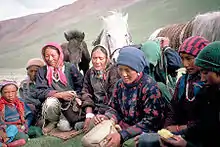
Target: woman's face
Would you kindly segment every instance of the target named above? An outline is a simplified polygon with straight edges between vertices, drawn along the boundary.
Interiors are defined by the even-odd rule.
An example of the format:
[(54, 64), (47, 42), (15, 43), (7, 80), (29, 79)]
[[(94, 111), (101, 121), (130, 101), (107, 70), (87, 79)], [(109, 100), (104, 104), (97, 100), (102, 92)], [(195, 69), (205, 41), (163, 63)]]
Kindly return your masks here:
[(36, 79), (37, 69), (38, 71), (39, 66), (38, 66), (32, 65), (34, 66), (30, 66), (27, 70), (27, 74), (29, 77), (31, 81), (35, 81)]
[(127, 66), (121, 65), (119, 65), (118, 68), (118, 72), (122, 79), (124, 83), (129, 84), (133, 82), (137, 79), (138, 75), (138, 73), (134, 70)]
[(188, 74), (194, 74), (198, 72), (199, 70), (199, 69), (196, 65), (195, 67), (194, 60), (195, 62), (195, 57), (186, 53), (180, 53), (180, 56), (182, 60), (183, 65), (186, 69)]
[(54, 49), (50, 47), (47, 47), (45, 50), (44, 57), (46, 62), (49, 66), (56, 67), (59, 60), (59, 55), (58, 50)]
[(98, 49), (92, 53), (92, 62), (93, 66), (95, 69), (96, 70), (104, 70), (105, 69), (107, 64), (107, 60), (108, 60), (106, 55), (99, 49)]
[(17, 87), (15, 85), (11, 84), (10, 85), (6, 85), (2, 90), (2, 96), (7, 100), (5, 101), (12, 102), (17, 96)]
[(206, 69), (201, 69), (201, 74), (203, 75), (202, 78), (204, 79), (201, 79), (207, 83), (205, 84), (212, 85), (219, 85), (220, 83), (220, 76), (214, 72), (205, 70)]

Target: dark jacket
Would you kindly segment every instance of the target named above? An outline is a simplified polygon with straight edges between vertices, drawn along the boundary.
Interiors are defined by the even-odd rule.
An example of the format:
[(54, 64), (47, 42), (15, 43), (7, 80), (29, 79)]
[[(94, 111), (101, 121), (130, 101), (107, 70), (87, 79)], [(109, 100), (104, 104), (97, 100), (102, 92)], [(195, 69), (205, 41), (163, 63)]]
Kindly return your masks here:
[(196, 124), (185, 132), (185, 136), (186, 140), (192, 142), (197, 143), (203, 146), (204, 147), (208, 147), (212, 146), (215, 147), (219, 147), (220, 145), (220, 97), (219, 99), (220, 94), (220, 90), (218, 86), (213, 86), (211, 87), (204, 87), (201, 91), (196, 97), (196, 107), (194, 110), (197, 116), (198, 116), (198, 120)]
[[(37, 93), (38, 99), (43, 103), (46, 98), (51, 96), (57, 92), (51, 85), (50, 87), (46, 78), (47, 69), (46, 66), (44, 66), (38, 70), (38, 73), (36, 79), (36, 83)], [(64, 73), (67, 78), (67, 82), (72, 89), (73, 90), (77, 92), (78, 95), (81, 91), (82, 90), (83, 78), (82, 74), (80, 73), (74, 65), (65, 62), (64, 64), (65, 66)]]
[[(117, 66), (115, 65), (109, 65), (109, 66), (105, 71), (102, 78), (97, 78), (96, 76), (96, 72), (94, 68), (90, 68), (85, 75), (84, 80), (82, 92), (82, 98), (83, 102), (82, 107), (84, 108), (89, 106), (91, 107), (95, 110), (94, 113), (104, 113), (100, 111), (104, 111), (107, 109), (110, 98), (112, 96), (112, 92), (115, 84), (120, 78), (120, 77), (117, 71)], [(102, 108), (99, 106), (103, 106)]]
[(22, 81), (19, 89), (19, 93), (20, 97), (24, 99), (27, 104), (33, 104), (35, 106), (40, 106), (41, 104), (41, 103), (37, 97), (36, 83), (30, 81), (30, 80), (27, 79)]
[(165, 122), (165, 127), (172, 125), (187, 125), (187, 127), (189, 127), (194, 124), (196, 120), (196, 116), (193, 111), (196, 104), (195, 105), (195, 100), (191, 101), (187, 100), (186, 97), (186, 85), (187, 81), (189, 83), (188, 94), (189, 99), (194, 99), (196, 94), (198, 91), (199, 86), (200, 80), (200, 76), (197, 72), (197, 74), (188, 76), (189, 75), (184, 75), (178, 80), (175, 91), (173, 97), (171, 101), (171, 105), (172, 109), (168, 112), (168, 115)]

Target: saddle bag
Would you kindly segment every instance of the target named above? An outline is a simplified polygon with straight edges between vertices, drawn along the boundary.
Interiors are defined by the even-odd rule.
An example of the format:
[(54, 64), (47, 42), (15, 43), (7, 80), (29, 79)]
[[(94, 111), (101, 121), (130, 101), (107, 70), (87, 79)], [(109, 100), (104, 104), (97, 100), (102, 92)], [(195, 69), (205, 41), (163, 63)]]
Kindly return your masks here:
[(116, 133), (119, 127), (118, 125), (114, 125), (116, 124), (111, 120), (105, 120), (103, 121), (97, 125), (91, 130), (86, 134), (83, 137), (81, 141), (82, 141), (82, 145), (85, 147), (105, 147), (108, 142), (106, 139), (107, 136), (112, 133)]

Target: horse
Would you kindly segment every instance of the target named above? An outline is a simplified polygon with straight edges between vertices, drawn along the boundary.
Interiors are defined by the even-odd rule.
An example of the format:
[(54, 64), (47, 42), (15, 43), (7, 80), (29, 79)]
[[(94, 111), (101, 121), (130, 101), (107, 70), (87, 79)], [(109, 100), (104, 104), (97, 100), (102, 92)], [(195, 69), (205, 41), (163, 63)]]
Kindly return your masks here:
[(85, 36), (84, 32), (81, 32), (77, 30), (72, 30), (74, 31), (64, 32), (64, 34), (65, 38), (68, 42), (61, 44), (62, 50), (63, 48), (64, 57), (64, 61), (69, 62), (75, 65), (78, 69), (83, 71), (84, 75), (89, 68), (89, 64), (91, 59), (87, 46), (86, 42), (84, 40)]
[(154, 40), (157, 37), (168, 37), (170, 40), (170, 47), (175, 48), (177, 51), (179, 47), (183, 42), (184, 40), (192, 36), (201, 36), (205, 38), (211, 42), (220, 40), (220, 12), (218, 11), (214, 12), (208, 12), (203, 14), (199, 14), (194, 17), (189, 21), (185, 23), (178, 24), (174, 24), (163, 27), (158, 29), (152, 33), (148, 39), (150, 40)]
[(122, 13), (113, 11), (109, 11), (113, 14), (106, 17), (101, 17), (101, 18), (103, 21), (103, 27), (100, 33), (96, 39), (92, 44), (94, 45), (92, 46), (101, 45), (107, 48), (108, 55), (112, 61), (117, 61), (117, 56), (118, 58), (120, 48), (124, 47), (125, 46), (131, 45), (133, 44), (130, 32), (129, 33), (128, 25), (127, 20), (128, 22), (128, 14), (123, 15)]

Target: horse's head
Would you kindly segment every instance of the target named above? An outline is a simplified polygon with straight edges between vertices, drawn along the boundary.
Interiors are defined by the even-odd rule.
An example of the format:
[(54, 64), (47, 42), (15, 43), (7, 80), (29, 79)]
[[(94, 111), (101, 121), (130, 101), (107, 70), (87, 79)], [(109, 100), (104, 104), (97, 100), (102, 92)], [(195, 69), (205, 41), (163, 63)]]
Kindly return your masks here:
[(132, 40), (128, 29), (128, 24), (127, 22), (128, 18), (128, 14), (124, 15), (121, 13), (116, 12), (112, 12), (113, 14), (107, 17), (102, 17), (103, 23), (103, 30), (100, 40), (100, 44), (106, 47), (110, 56), (113, 55), (112, 58), (113, 58), (117, 59), (118, 53), (116, 49), (121, 48), (124, 46), (127, 46), (132, 44)]
[(82, 43), (84, 39), (85, 35), (84, 32), (81, 32), (77, 30), (73, 30), (75, 31), (64, 32), (64, 35), (67, 41), (68, 41), (67, 48), (67, 49), (69, 53), (69, 58), (70, 62), (75, 64), (76, 65), (81, 62), (83, 46)]

